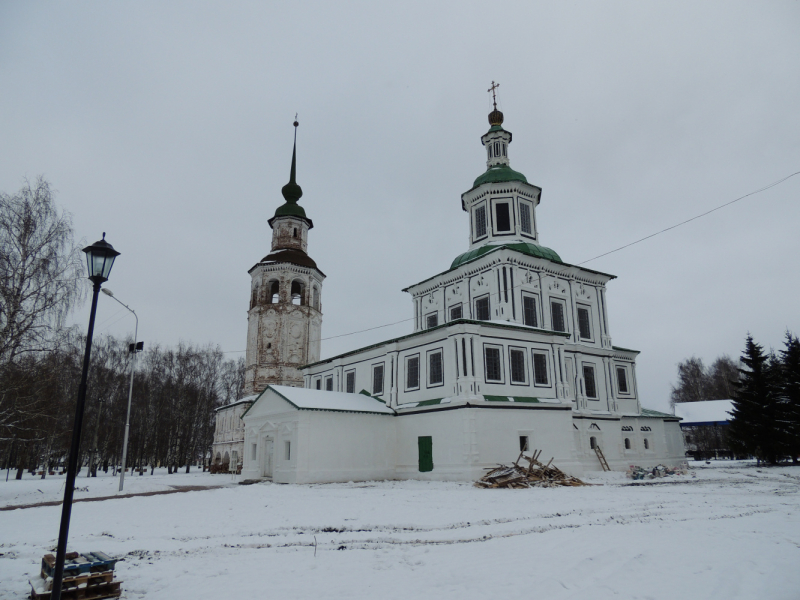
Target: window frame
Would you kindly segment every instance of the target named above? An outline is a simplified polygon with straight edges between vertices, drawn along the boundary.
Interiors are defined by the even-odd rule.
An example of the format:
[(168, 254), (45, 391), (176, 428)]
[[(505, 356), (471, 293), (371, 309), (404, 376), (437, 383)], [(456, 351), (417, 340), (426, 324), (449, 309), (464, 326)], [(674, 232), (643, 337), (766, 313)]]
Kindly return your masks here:
[[(444, 364), (443, 347), (436, 348), (426, 351), (426, 388), (432, 388), (444, 386), (445, 379), (444, 368)], [(441, 374), (441, 382), (432, 382), (431, 376), (432, 368), (431, 360), (435, 355), (439, 355)]]
[[(577, 304), (576, 307), (578, 326), (578, 336), (579, 340), (584, 341), (593, 342), (594, 340), (592, 322), (592, 315), (591, 306), (586, 304)], [(586, 324), (588, 328), (588, 337), (584, 337), (581, 325), (581, 311), (586, 311)]]
[[(484, 343), (483, 347), (484, 379), (485, 383), (495, 383), (504, 384), (505, 382), (504, 378), (503, 357), (503, 346), (498, 344), (488, 344)], [(487, 355), (487, 350), (496, 350), (498, 354), (499, 368), (500, 379), (489, 379)]]
[(325, 382), (325, 391), (334, 391), (333, 388), (333, 375), (329, 375), (324, 378)]
[[(425, 318), (426, 329), (431, 329), (436, 327), (439, 325), (438, 320), (438, 310), (427, 314)], [(435, 322), (432, 326), (431, 323), (432, 318)]]
[[(480, 321), (491, 321), (491, 307), (490, 294), (487, 293), (479, 297), (473, 299), (474, 312), (475, 320)], [(478, 302), (481, 302), (485, 300), (486, 301), (487, 311), (488, 318), (484, 319), (480, 318), (478, 314)]]
[[(550, 362), (548, 356), (550, 352), (535, 349), (531, 349), (532, 359), (533, 379), (534, 387), (552, 387), (551, 384), (552, 379), (550, 375)], [(545, 363), (544, 372), (546, 383), (540, 383), (537, 381), (536, 356), (543, 356)]]
[[(582, 365), (582, 373), (584, 384), (584, 390), (587, 400), (596, 401), (600, 400), (597, 382), (597, 369), (595, 363), (583, 362)], [(591, 381), (592, 381), (594, 396), (590, 396), (589, 393), (588, 378), (586, 377), (587, 369), (592, 373)]]
[[(385, 391), (385, 362), (378, 363), (372, 363), (372, 375), (371, 388), (373, 396), (380, 396), (384, 395)], [(376, 390), (376, 371), (380, 368), (381, 375), (380, 382), (381, 384), (380, 391)]]
[[(509, 382), (511, 385), (522, 386), (530, 386), (527, 364), (527, 357), (526, 359), (527, 352), (525, 348), (516, 346), (509, 346), (508, 349), (509, 371)], [(522, 369), (523, 381), (514, 381), (514, 374), (512, 352), (519, 352), (522, 356)]]
[[(449, 307), (448, 312), (449, 317), (449, 321), (459, 320), (463, 318), (463, 303), (459, 303)], [(452, 312), (458, 309), (460, 313), (458, 317), (454, 317)]]
[[(520, 215), (519, 213), (520, 234), (535, 240), (533, 220), (534, 221), (533, 203), (529, 201), (519, 198), (518, 200)], [(528, 210), (528, 223), (530, 231), (526, 232), (524, 229), (525, 220), (523, 217), (523, 206)]]
[[(490, 204), (491, 222), (491, 231), (494, 236), (510, 236), (515, 235), (516, 229), (516, 216), (514, 208), (514, 197), (498, 197), (496, 198), (491, 198)], [(497, 204), (507, 204), (509, 213), (509, 230), (499, 230), (497, 220)]]
[[(356, 381), (356, 369), (351, 369), (344, 372), (345, 377), (345, 385), (346, 393), (355, 393)], [(351, 381), (350, 378), (352, 375), (352, 391), (350, 385)]]
[[(632, 387), (630, 384), (630, 375), (629, 370), (627, 365), (623, 365), (615, 364), (614, 369), (616, 377), (615, 385), (617, 386), (617, 391), (618, 395), (623, 396), (633, 396)], [(622, 391), (619, 384), (619, 375), (621, 371), (624, 375), (626, 386), (626, 390)]]
[[(522, 294), (522, 308), (523, 324), (527, 326), (539, 328), (538, 299), (538, 294), (535, 294), (523, 291)], [(534, 324), (532, 325), (527, 322), (527, 318), (528, 312), (525, 305), (526, 300), (531, 300), (533, 303), (533, 310)]]
[(315, 387), (314, 389), (322, 391), (322, 378), (323, 377), (319, 376), (315, 378)]
[[(488, 211), (486, 202), (484, 201), (474, 207), (473, 212), (473, 222), (474, 226), (473, 228), (474, 236), (473, 241), (478, 241), (489, 236), (489, 221), (487, 213)], [(479, 219), (478, 215), (481, 210), (483, 211), (483, 233), (479, 233)]]
[[(566, 317), (566, 300), (559, 298), (550, 298), (550, 309), (551, 330), (562, 333), (570, 333), (569, 328), (568, 321)], [(562, 315), (563, 329), (556, 329), (554, 321), (553, 307), (557, 305), (561, 307)]]
[[(414, 354), (405, 356), (404, 359), (404, 385), (405, 383), (404, 391), (418, 391), (420, 388), (420, 360), (421, 356), (419, 352)], [(417, 360), (416, 386), (408, 387), (409, 362), (413, 359)]]

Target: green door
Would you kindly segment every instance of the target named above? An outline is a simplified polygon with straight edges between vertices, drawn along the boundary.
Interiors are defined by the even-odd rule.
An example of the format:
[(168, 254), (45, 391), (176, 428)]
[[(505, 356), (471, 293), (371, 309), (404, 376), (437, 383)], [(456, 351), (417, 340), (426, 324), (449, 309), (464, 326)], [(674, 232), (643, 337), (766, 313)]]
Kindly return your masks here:
[(434, 469), (432, 454), (432, 436), (418, 436), (419, 462), (419, 472), (430, 472)]

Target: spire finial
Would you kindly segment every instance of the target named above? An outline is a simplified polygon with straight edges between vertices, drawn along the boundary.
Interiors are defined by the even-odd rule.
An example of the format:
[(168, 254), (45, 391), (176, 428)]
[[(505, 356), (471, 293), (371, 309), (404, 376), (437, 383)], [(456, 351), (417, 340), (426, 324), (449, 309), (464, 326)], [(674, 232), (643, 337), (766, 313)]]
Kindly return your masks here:
[(496, 91), (495, 93), (496, 88), (498, 88), (500, 84), (493, 81), (491, 86), (487, 92), (491, 92), (493, 96), (493, 103), (495, 111), (497, 109), (496, 98)]

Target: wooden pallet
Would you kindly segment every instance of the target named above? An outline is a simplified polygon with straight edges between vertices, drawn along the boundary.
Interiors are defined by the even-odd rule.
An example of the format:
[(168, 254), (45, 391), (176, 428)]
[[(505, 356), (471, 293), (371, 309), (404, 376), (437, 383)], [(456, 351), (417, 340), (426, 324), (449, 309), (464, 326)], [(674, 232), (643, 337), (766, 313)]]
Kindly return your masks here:
[[(85, 573), (97, 573), (109, 571), (113, 571), (117, 560), (109, 556), (102, 552), (96, 551), (83, 553), (72, 552), (65, 555), (64, 572), (64, 578), (75, 576)], [(42, 572), (45, 577), (53, 577), (55, 569), (55, 556), (52, 554), (45, 554), (42, 559)]]
[[(110, 598), (117, 598), (121, 596), (121, 580), (104, 581), (90, 585), (87, 582), (68, 587), (65, 579), (62, 585), (61, 598), (64, 600), (100, 600)], [(52, 587), (52, 579), (38, 579), (30, 580), (31, 590), (30, 598), (33, 600), (49, 600), (51, 596), (52, 590), (45, 587)], [(88, 578), (88, 576), (80, 576), (76, 579)]]

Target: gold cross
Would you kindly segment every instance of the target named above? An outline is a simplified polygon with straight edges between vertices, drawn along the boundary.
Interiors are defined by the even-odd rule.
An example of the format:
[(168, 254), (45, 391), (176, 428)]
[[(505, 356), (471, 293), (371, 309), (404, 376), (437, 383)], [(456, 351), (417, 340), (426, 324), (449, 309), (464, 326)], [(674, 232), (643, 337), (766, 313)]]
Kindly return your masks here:
[(495, 110), (497, 108), (496, 103), (496, 95), (495, 91), (497, 87), (498, 88), (500, 84), (493, 81), (491, 86), (487, 92), (492, 92), (493, 96), (493, 102)]

